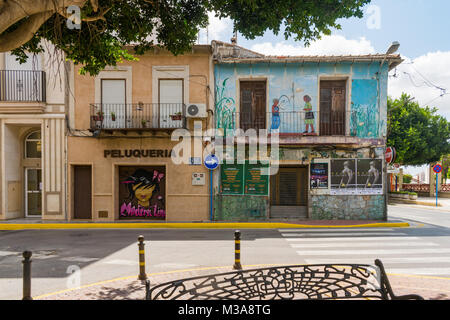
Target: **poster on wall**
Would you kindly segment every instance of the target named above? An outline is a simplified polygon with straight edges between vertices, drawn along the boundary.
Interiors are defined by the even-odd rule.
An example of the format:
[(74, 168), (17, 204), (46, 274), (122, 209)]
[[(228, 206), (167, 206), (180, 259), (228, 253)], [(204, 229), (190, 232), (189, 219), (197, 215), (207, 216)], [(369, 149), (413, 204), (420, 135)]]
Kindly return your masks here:
[(357, 187), (358, 193), (365, 194), (383, 194), (382, 181), (382, 159), (357, 159)]
[(119, 219), (137, 219), (164, 220), (166, 215), (165, 200), (165, 167), (161, 166), (121, 166), (119, 169)]
[(260, 164), (251, 164), (247, 161), (245, 165), (244, 193), (247, 195), (268, 195), (269, 175), (263, 173), (268, 171), (262, 169), (268, 167)]
[(331, 194), (356, 194), (356, 159), (332, 159), (331, 162)]
[(221, 190), (220, 190), (222, 194), (234, 195), (238, 195), (243, 194), (244, 164), (235, 164), (231, 165), (223, 164), (221, 167)]
[(310, 166), (310, 188), (313, 189), (328, 189), (328, 163), (312, 163)]

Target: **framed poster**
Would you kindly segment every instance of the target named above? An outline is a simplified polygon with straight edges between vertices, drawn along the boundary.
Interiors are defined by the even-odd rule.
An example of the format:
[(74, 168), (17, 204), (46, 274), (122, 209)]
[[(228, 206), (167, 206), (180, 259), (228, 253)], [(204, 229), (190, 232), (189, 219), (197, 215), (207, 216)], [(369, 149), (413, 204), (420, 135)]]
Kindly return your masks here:
[(328, 163), (312, 163), (310, 166), (310, 188), (313, 189), (328, 189), (328, 173), (329, 175), (328, 167)]
[(383, 189), (382, 178), (383, 174), (382, 167), (382, 159), (357, 159), (357, 185), (358, 193), (365, 194), (383, 194)]
[(262, 173), (266, 172), (267, 174), (267, 170), (262, 170), (269, 167), (267, 165), (255, 164), (251, 164), (247, 161), (245, 165), (244, 188), (244, 193), (248, 195), (264, 195), (262, 196), (268, 195), (269, 175)]
[(356, 159), (331, 159), (331, 194), (356, 194)]
[(222, 194), (235, 195), (239, 195), (243, 194), (244, 172), (244, 164), (234, 164), (230, 165), (224, 164), (221, 167), (221, 182), (220, 191)]
[(166, 215), (165, 206), (165, 177), (166, 175), (164, 166), (119, 166), (119, 219), (141, 219), (164, 220)]

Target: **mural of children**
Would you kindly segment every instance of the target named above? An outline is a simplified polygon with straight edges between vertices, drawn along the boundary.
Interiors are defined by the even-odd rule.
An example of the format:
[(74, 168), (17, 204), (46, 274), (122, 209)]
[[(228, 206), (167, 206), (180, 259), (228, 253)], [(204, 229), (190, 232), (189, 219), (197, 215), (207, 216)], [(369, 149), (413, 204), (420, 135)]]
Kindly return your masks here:
[(129, 195), (128, 201), (131, 201), (134, 205), (143, 207), (144, 208), (150, 208), (150, 201), (153, 195), (154, 194), (160, 191), (159, 184), (161, 180), (164, 176), (164, 173), (161, 173), (154, 169), (152, 173), (144, 169), (137, 169), (133, 174), (121, 183), (127, 184)]
[(272, 112), (272, 121), (271, 130), (275, 130), (279, 129), (281, 122), (280, 115), (279, 110), (280, 112), (279, 99), (273, 99)]
[(304, 112), (305, 110), (305, 123), (306, 127), (304, 132), (302, 133), (309, 133), (309, 128), (311, 125), (311, 133), (313, 133), (315, 132), (314, 127), (314, 114), (312, 111), (311, 98), (309, 95), (305, 95), (303, 98), (305, 105), (303, 109)]

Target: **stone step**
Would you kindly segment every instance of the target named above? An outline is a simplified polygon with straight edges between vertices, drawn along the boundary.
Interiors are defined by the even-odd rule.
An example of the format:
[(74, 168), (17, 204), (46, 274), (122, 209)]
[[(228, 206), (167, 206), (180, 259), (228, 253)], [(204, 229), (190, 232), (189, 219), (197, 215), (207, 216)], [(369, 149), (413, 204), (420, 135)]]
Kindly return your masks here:
[(270, 211), (270, 218), (274, 218), (278, 219), (282, 218), (291, 219), (306, 219), (307, 217), (307, 207), (305, 206), (271, 206)]

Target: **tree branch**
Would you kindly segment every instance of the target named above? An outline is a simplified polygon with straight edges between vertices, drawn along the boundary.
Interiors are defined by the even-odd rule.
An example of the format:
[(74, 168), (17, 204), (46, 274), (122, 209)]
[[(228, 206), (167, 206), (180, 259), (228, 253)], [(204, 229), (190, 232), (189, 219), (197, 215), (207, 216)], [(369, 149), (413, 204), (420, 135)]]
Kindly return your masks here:
[(42, 24), (51, 17), (55, 13), (52, 11), (48, 11), (32, 15), (25, 21), (15, 30), (12, 32), (0, 35), (0, 52), (4, 52), (12, 50), (16, 48), (29, 41), (39, 29)]

